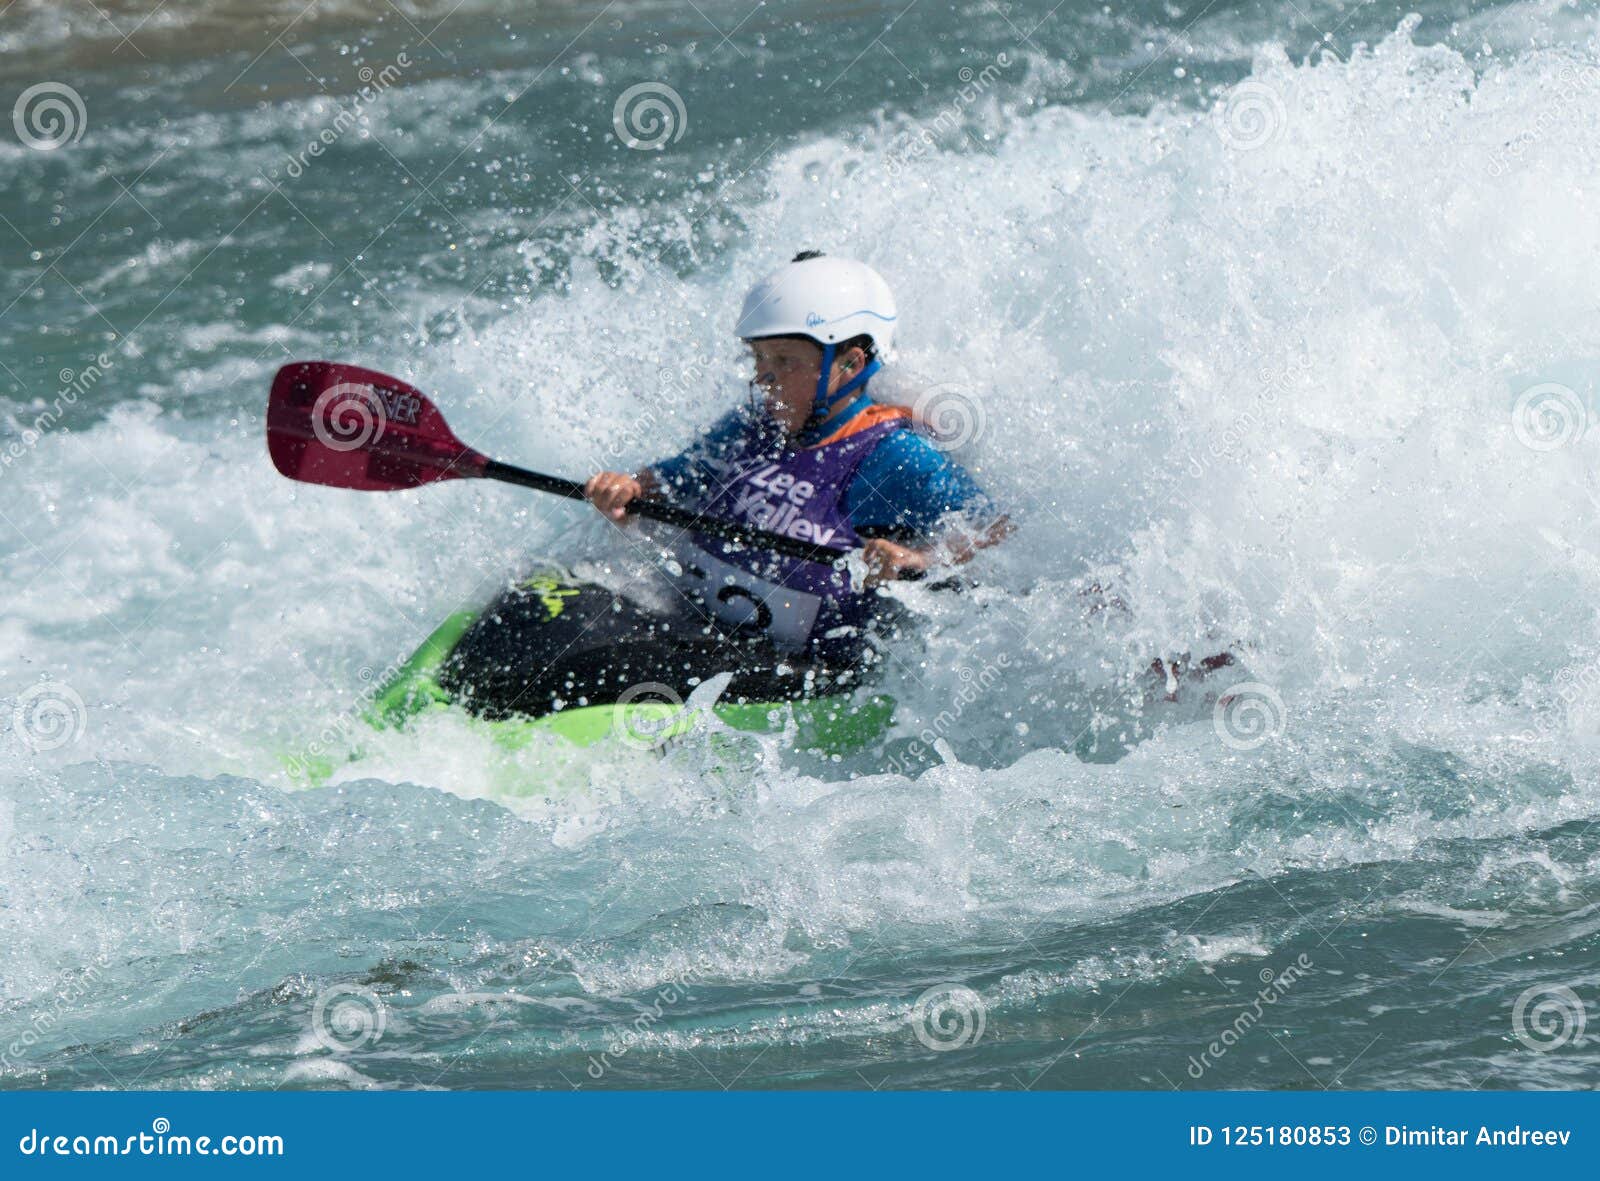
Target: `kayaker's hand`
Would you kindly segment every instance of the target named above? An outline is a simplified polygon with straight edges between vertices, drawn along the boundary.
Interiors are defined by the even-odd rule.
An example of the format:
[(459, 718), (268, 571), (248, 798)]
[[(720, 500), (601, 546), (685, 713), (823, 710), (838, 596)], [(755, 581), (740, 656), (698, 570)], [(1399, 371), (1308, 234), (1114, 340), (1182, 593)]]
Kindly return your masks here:
[(868, 568), (868, 576), (865, 583), (866, 588), (872, 588), (886, 582), (902, 579), (909, 575), (926, 571), (931, 563), (931, 555), (926, 552), (899, 545), (882, 537), (866, 541), (862, 550), (862, 558)]
[(637, 478), (623, 473), (606, 471), (596, 474), (587, 481), (584, 487), (585, 496), (608, 518), (620, 522), (626, 518), (628, 504), (643, 493), (643, 486)]

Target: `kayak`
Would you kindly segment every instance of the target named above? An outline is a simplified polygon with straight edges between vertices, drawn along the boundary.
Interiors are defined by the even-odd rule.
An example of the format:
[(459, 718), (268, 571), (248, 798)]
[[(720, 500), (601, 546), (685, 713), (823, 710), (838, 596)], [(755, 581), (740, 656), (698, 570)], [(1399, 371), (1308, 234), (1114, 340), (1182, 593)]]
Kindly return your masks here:
[(831, 665), (785, 656), (764, 639), (727, 633), (697, 618), (671, 619), (651, 613), (605, 588), (553, 568), (533, 574), (486, 606), (458, 610), (439, 625), (375, 692), (365, 718), (377, 730), (404, 728), (430, 712), (458, 708), (483, 721), (499, 744), (515, 750), (547, 735), (584, 748), (611, 740), (659, 751), (701, 726), (757, 733), (792, 732), (794, 747), (831, 755), (860, 750), (888, 731), (894, 706), (889, 698), (868, 691), (868, 665)]
[[(376, 748), (397, 749), (413, 738), (439, 752), (425, 737), (435, 714), (453, 712), (479, 734), (485, 730), (499, 747), (517, 753), (536, 741), (596, 748), (615, 738), (632, 747), (658, 751), (702, 724), (712, 731), (782, 732), (788, 745), (832, 756), (863, 748), (889, 728), (893, 701), (864, 691), (877, 648), (846, 626), (823, 629), (827, 659), (801, 660), (782, 653), (767, 636), (722, 629), (685, 598), (677, 620), (651, 613), (600, 586), (551, 569), (536, 574), (489, 604), (457, 611), (436, 628), (409, 659), (383, 678), (362, 715), (375, 731), (413, 731), (398, 743), (370, 742), (347, 756), (354, 763)], [(325, 362), (291, 362), (275, 375), (266, 417), (268, 451), (278, 472), (300, 482), (367, 491), (393, 491), (464, 478), (491, 479), (583, 500), (582, 484), (501, 463), (460, 443), (429, 399), (413, 386), (377, 371)], [(645, 498), (629, 507), (643, 518), (806, 562), (834, 563), (843, 552), (817, 541), (701, 514)], [(326, 783), (338, 769), (319, 743), (279, 759), (292, 778)], [(770, 595), (755, 607), (773, 625)], [(872, 629), (894, 614), (891, 607), (882, 619), (873, 611)], [(743, 588), (728, 586), (718, 598)]]

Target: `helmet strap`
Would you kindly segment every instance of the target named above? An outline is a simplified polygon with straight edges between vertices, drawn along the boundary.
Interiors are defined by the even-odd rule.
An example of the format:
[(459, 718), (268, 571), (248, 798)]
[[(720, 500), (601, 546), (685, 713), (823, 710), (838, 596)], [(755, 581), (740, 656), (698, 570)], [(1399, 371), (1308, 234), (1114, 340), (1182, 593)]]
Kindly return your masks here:
[(807, 425), (814, 425), (822, 421), (849, 396), (865, 385), (883, 367), (879, 358), (873, 358), (857, 373), (830, 395), (827, 388), (837, 351), (835, 344), (825, 343), (823, 349), (820, 372), (811, 414)]

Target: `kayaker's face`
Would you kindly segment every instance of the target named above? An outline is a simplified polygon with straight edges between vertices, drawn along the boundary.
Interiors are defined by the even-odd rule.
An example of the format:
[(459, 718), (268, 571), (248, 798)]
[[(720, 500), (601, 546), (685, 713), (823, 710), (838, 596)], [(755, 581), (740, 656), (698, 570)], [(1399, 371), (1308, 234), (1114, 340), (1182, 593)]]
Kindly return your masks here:
[[(790, 435), (798, 433), (809, 418), (815, 400), (823, 351), (821, 346), (805, 340), (770, 338), (750, 342), (755, 370), (753, 384), (760, 391), (765, 410)], [(864, 356), (859, 348), (851, 348), (836, 358), (828, 385), (830, 394), (848, 379), (852, 367), (864, 363)]]

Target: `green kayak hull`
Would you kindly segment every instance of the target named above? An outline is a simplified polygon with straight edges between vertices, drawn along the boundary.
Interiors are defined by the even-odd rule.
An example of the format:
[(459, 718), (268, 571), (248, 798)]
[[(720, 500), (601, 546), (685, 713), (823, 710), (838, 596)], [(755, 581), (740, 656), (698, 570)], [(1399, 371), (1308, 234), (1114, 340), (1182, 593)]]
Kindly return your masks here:
[[(731, 729), (755, 733), (781, 732), (793, 723), (797, 748), (839, 755), (864, 748), (886, 731), (892, 721), (894, 702), (883, 695), (858, 696), (832, 696), (792, 701), (716, 703), (708, 711)], [(538, 717), (513, 716), (486, 722), (499, 743), (511, 749), (523, 748), (540, 735), (555, 735), (581, 747), (612, 739), (651, 733), (662, 745), (695, 729), (695, 712), (667, 701), (640, 701), (631, 703), (572, 706)], [(462, 609), (447, 617), (377, 691), (365, 716), (374, 729), (398, 728), (427, 711), (456, 708), (455, 695), (440, 684), (439, 671), (468, 629), (479, 619), (480, 610)]]
[[(463, 691), (462, 680), (472, 681), (471, 661), (501, 669), (565, 652), (601, 623), (613, 629), (614, 600), (560, 572), (544, 572), (525, 580), (506, 596), (485, 607), (464, 608), (451, 614), (378, 686), (363, 711), (363, 720), (375, 733), (405, 731), (429, 717), (449, 712), (468, 716), (470, 726), (507, 753), (554, 741), (588, 749), (612, 742), (643, 750), (664, 750), (700, 728), (721, 733), (785, 734), (790, 747), (831, 757), (865, 749), (889, 730), (895, 709), (892, 699), (857, 688), (823, 695), (751, 700), (749, 693), (697, 707), (693, 690), (655, 694), (659, 698), (584, 704), (582, 691), (572, 692), (573, 703), (543, 699), (525, 710), (496, 702), (492, 692)], [(521, 630), (511, 632), (516, 658), (484, 658), (474, 639), (513, 613)], [(338, 771), (342, 760), (301, 756), (295, 759), (290, 772), (313, 783), (325, 782)], [(611, 643), (618, 654), (639, 647), (622, 640)], [(608, 640), (593, 645), (603, 661)]]

